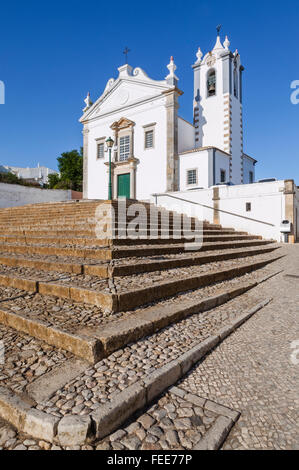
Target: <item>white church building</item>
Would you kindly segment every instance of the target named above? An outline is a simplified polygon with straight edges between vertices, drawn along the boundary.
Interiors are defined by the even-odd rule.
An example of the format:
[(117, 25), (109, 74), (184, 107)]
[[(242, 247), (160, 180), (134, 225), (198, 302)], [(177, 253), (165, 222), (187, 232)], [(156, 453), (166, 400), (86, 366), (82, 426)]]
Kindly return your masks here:
[(293, 180), (270, 181), (266, 183), (255, 183), (255, 159), (243, 152), (243, 133), (242, 88), (244, 68), (238, 51), (231, 52), (228, 37), (222, 44), (218, 29), (216, 42), (212, 50), (204, 54), (198, 49), (195, 62), (192, 66), (194, 77), (193, 108), (193, 122), (188, 122), (179, 115), (179, 103), (183, 93), (178, 86), (179, 79), (176, 75), (176, 66), (172, 56), (167, 66), (168, 73), (164, 80), (152, 80), (143, 69), (126, 64), (118, 68), (118, 77), (109, 79), (101, 96), (92, 104), (89, 94), (85, 100), (86, 106), (80, 121), (83, 125), (83, 199), (107, 199), (109, 187), (109, 153), (105, 141), (110, 137), (114, 142), (111, 161), (111, 186), (113, 199), (120, 197), (154, 202), (158, 205), (186, 213), (196, 205), (202, 207), (202, 219), (279, 241), (283, 239), (281, 224), (286, 218), (290, 223), (289, 241), (294, 242), (299, 238), (299, 190)]
[(244, 69), (238, 51), (232, 53), (229, 49), (230, 44), (227, 37), (222, 45), (219, 34), (214, 48), (205, 55), (198, 49), (193, 67), (194, 79), (193, 124), (179, 116), (179, 100), (183, 93), (178, 86), (178, 78), (175, 73), (176, 67), (172, 56), (167, 67), (169, 72), (163, 81), (152, 80), (142, 68), (133, 68), (127, 64), (118, 68), (118, 79), (109, 79), (102, 95), (92, 104), (88, 95), (84, 112), (80, 120), (84, 127), (84, 197), (91, 199), (106, 199), (108, 194), (108, 154), (105, 143), (106, 139), (111, 136), (114, 141), (112, 160), (112, 197), (125, 196), (132, 199), (145, 200), (150, 198), (150, 194), (199, 188), (208, 188), (219, 183), (229, 183), (238, 184), (254, 182), (255, 175), (254, 168), (256, 160), (243, 153), (242, 98), (242, 73)]

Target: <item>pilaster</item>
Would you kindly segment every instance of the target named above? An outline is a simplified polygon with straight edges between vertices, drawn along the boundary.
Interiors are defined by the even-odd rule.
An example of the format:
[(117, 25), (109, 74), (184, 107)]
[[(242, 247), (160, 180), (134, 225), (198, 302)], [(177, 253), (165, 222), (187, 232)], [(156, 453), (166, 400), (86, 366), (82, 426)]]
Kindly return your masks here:
[(179, 167), (178, 144), (178, 110), (179, 106), (178, 102), (178, 98), (182, 93), (179, 89), (174, 88), (166, 92), (162, 92), (166, 94), (166, 105), (167, 131), (167, 182), (166, 191), (177, 191), (179, 188)]
[(83, 133), (83, 199), (88, 199), (88, 138), (89, 130), (86, 123), (84, 126), (82, 133)]

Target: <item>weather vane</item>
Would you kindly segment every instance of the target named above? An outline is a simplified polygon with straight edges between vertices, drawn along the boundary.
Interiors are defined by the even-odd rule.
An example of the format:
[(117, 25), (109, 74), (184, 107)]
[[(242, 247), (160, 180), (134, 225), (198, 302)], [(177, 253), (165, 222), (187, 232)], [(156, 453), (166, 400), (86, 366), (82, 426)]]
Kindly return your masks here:
[(218, 36), (219, 36), (222, 25), (218, 25), (216, 29), (217, 31)]
[(126, 62), (124, 63), (128, 64), (128, 58), (127, 56), (128, 54), (131, 50), (126, 47), (123, 52), (123, 53), (125, 56), (125, 60)]

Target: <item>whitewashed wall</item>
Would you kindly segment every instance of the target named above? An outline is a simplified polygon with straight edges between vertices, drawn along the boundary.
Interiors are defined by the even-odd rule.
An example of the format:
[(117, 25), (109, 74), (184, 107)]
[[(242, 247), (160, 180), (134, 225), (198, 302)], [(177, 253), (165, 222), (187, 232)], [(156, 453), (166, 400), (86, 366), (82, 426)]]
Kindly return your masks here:
[[(208, 188), (214, 184), (213, 178), (214, 174), (213, 169), (213, 149), (208, 149), (195, 152), (185, 153), (180, 156), (180, 191), (186, 191), (195, 188)], [(216, 184), (220, 182), (220, 170), (223, 169), (226, 171), (226, 181), (229, 181), (229, 156), (220, 151), (216, 150), (215, 153), (215, 182)], [(197, 169), (198, 175), (198, 184), (191, 186), (187, 185), (187, 171), (191, 169)]]
[(22, 206), (28, 204), (51, 202), (67, 201), (72, 199), (72, 190), (54, 190), (42, 189), (17, 185), (12, 184), (0, 183), (0, 208), (5, 208), (17, 206)]
[[(249, 184), (227, 187), (223, 186), (219, 187), (219, 194), (220, 198), (219, 205), (219, 209), (229, 212), (225, 213), (220, 212), (220, 223), (226, 227), (232, 227), (238, 230), (262, 236), (267, 239), (274, 239), (278, 241), (282, 240), (280, 232), (280, 223), (285, 217), (285, 198), (283, 193), (284, 187), (284, 180), (278, 182)], [(251, 211), (246, 213), (246, 203), (251, 203)], [(247, 218), (237, 217), (229, 213), (240, 215)]]
[(215, 153), (215, 184), (220, 183), (221, 179), (220, 173), (221, 169), (225, 170), (226, 172), (226, 182), (229, 181), (229, 162), (230, 164), (229, 156), (221, 152), (217, 151)]
[(250, 184), (249, 173), (251, 170), (253, 173), (253, 181), (255, 181), (255, 167), (253, 162), (251, 159), (244, 157), (243, 162), (243, 183), (246, 184)]
[[(149, 102), (124, 111), (120, 111), (110, 114), (105, 118), (101, 118), (90, 123), (88, 137), (88, 199), (107, 199), (108, 195), (108, 168), (104, 163), (110, 159), (107, 151), (104, 159), (97, 159), (97, 143), (96, 139), (103, 137), (108, 138), (109, 136), (113, 137), (113, 132), (110, 127), (114, 122), (125, 116), (126, 118), (135, 122), (134, 131), (134, 156), (141, 162), (137, 165), (136, 178), (136, 193), (137, 199), (147, 199), (152, 192), (166, 191), (166, 118), (165, 97), (161, 97), (160, 99)], [(144, 150), (144, 130), (143, 126), (155, 122), (155, 148)]]
[[(234, 186), (218, 186), (220, 199), (219, 202), (219, 211), (220, 224), (224, 227), (231, 227), (237, 230), (246, 232), (256, 235), (260, 235), (266, 239), (274, 239), (278, 241), (282, 241), (280, 230), (281, 221), (285, 219), (285, 209), (284, 180), (267, 183), (258, 183)], [(199, 216), (203, 219), (213, 223), (213, 188), (208, 189), (189, 191), (182, 191), (169, 194), (179, 198), (209, 206), (210, 208), (205, 207), (197, 208), (188, 202), (181, 201), (162, 195), (157, 196), (157, 205), (189, 215)], [(296, 190), (296, 196), (297, 214), (299, 214), (299, 190)], [(251, 211), (246, 213), (246, 203), (251, 203)], [(299, 230), (298, 217), (297, 219), (297, 226)]]
[[(211, 157), (210, 155), (212, 152), (208, 150), (203, 150), (205, 151), (187, 153), (180, 156), (180, 190), (185, 191), (194, 187), (203, 187), (205, 188), (209, 186), (209, 176), (212, 169)], [(198, 184), (191, 186), (187, 185), (187, 171), (193, 169), (197, 169), (198, 175)]]
[(297, 222), (296, 225), (296, 233), (295, 235), (298, 242), (299, 240), (299, 189), (297, 186), (295, 189), (295, 217)]
[(179, 153), (189, 150), (194, 149), (195, 147), (195, 130), (194, 126), (180, 117), (178, 117), (178, 149)]

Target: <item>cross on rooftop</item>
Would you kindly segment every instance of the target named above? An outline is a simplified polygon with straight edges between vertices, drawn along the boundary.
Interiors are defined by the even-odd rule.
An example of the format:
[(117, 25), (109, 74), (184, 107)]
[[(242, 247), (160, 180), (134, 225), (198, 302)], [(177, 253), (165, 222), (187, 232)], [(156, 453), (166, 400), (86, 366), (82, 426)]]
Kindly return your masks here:
[(126, 47), (123, 52), (124, 56), (125, 54), (125, 58), (126, 62), (124, 63), (128, 64), (128, 60), (127, 56), (128, 54), (131, 50)]

